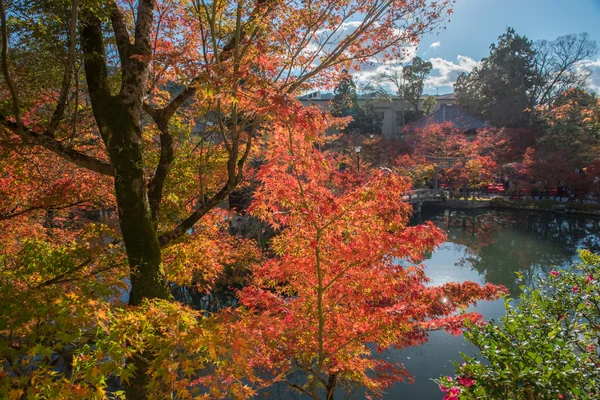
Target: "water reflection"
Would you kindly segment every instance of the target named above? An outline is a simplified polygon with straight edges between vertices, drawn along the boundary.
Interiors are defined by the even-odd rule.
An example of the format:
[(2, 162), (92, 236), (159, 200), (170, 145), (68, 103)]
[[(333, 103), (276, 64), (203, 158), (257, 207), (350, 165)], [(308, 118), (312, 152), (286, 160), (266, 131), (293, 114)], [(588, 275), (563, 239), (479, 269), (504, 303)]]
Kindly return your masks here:
[(541, 273), (547, 273), (550, 269), (571, 264), (577, 257), (577, 249), (587, 248), (593, 251), (600, 251), (600, 220), (587, 217), (547, 213), (486, 210), (455, 211), (445, 210), (422, 215), (422, 217), (431, 220), (438, 226), (448, 232), (447, 244), (453, 244), (455, 249), (463, 253), (454, 265), (469, 267), (481, 274), (485, 282), (504, 285), (509, 289), (511, 296), (515, 297), (519, 295), (518, 285), (515, 278), (515, 272), (522, 272), (526, 284), (531, 284), (534, 277)]
[(234, 291), (211, 292), (209, 293), (200, 292), (191, 287), (172, 285), (171, 292), (175, 299), (179, 302), (187, 305), (197, 310), (202, 311), (208, 315), (215, 313), (225, 308), (238, 306)]

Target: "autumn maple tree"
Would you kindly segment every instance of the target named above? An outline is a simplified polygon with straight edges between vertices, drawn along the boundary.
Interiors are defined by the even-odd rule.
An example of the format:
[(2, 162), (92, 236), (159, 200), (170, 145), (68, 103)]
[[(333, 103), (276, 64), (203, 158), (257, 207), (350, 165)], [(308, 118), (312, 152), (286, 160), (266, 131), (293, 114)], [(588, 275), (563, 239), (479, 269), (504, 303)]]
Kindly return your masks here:
[(536, 188), (548, 190), (566, 184), (580, 197), (596, 192), (596, 170), (594, 166), (598, 161), (600, 138), (598, 134), (598, 99), (593, 95), (583, 90), (573, 89), (562, 93), (552, 105), (539, 108), (539, 112), (545, 119), (547, 127), (539, 137), (536, 144), (526, 149), (523, 159), (528, 179)]
[(504, 289), (492, 285), (480, 286), (472, 282), (450, 283), (435, 287), (428, 285), (424, 269), (418, 262), (444, 240), (444, 234), (432, 224), (409, 226), (411, 205), (397, 200), (410, 188), (410, 179), (387, 170), (372, 169), (360, 172), (338, 171), (339, 156), (317, 150), (317, 145), (325, 140), (324, 132), (331, 122), (317, 110), (298, 106), (281, 115), (281, 121), (272, 132), (273, 136), (265, 153), (266, 163), (257, 174), (261, 183), (251, 207), (252, 213), (280, 230), (272, 245), (275, 256), (254, 269), (254, 284), (239, 292), (241, 303), (257, 315), (267, 317), (263, 348), (270, 362), (267, 366), (272, 375), (282, 375), (289, 386), (313, 398), (333, 399), (337, 388), (351, 393), (361, 386), (370, 395), (378, 396), (395, 381), (410, 379), (410, 375), (401, 364), (390, 363), (374, 355), (369, 343), (382, 350), (391, 346), (401, 348), (426, 342), (428, 330), (442, 329), (459, 334), (466, 318), (475, 323), (482, 317), (475, 313), (454, 314), (459, 309), (463, 309), (481, 299), (494, 300)]
[[(83, 397), (106, 396), (106, 376), (117, 376), (127, 385), (127, 397), (135, 399), (181, 389), (180, 396), (193, 383), (182, 378), (198, 374), (207, 363), (198, 358), (194, 364), (173, 361), (182, 339), (202, 330), (196, 316), (175, 327), (167, 315), (192, 311), (172, 303), (170, 283), (214, 282), (215, 265), (225, 261), (207, 261), (198, 255), (212, 256), (208, 239), (201, 232), (212, 233), (212, 211), (244, 178), (246, 162), (260, 150), (255, 144), (257, 136), (268, 138), (280, 112), (303, 87), (328, 85), (342, 68), (358, 67), (369, 57), (398, 58), (407, 44), (416, 43), (421, 35), (436, 28), (450, 11), (451, 1), (313, 1), (306, 3), (260, 0), (231, 2), (148, 0), (82, 0), (37, 2), (0, 0), (2, 79), (0, 113), (2, 160), (2, 201), (3, 280), (13, 289), (2, 293), (3, 304), (25, 302), (21, 316), (16, 306), (6, 307), (2, 325), (3, 345), (3, 376), (11, 377), (2, 390), (15, 398), (26, 394), (51, 396), (50, 389)], [(117, 208), (118, 225), (104, 232), (82, 216), (84, 210)], [(209, 354), (205, 361), (217, 356), (209, 342), (189, 354)], [(175, 375), (182, 379), (179, 387), (158, 384)], [(130, 324), (128, 333), (116, 328), (119, 320)], [(108, 368), (95, 369), (91, 357), (100, 365), (109, 360)], [(44, 307), (44, 299), (55, 299), (50, 307)], [(85, 366), (85, 373), (70, 372)], [(167, 334), (172, 327), (181, 335)]]
[(464, 186), (479, 188), (492, 180), (494, 175), (498, 170), (498, 163), (505, 155), (509, 143), (502, 130), (494, 129), (483, 129), (476, 132), (469, 133), (459, 130), (450, 121), (439, 124), (431, 124), (411, 134), (409, 138), (410, 146), (410, 155), (414, 163), (422, 169), (428, 166), (431, 171), (435, 163), (444, 160), (448, 165), (443, 175), (450, 181), (451, 187), (455, 189)]

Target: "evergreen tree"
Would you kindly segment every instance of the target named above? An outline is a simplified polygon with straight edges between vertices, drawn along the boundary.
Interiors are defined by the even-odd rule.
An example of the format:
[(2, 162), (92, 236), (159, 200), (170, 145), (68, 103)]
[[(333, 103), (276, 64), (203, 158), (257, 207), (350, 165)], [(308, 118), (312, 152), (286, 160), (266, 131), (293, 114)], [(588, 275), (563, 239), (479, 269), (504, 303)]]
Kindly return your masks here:
[(573, 34), (562, 36), (553, 41), (540, 41), (533, 43), (523, 36), (518, 35), (513, 28), (508, 28), (506, 32), (498, 38), (498, 43), (491, 45), (489, 57), (483, 59), (480, 67), (476, 68), (469, 74), (461, 73), (454, 87), (457, 102), (463, 109), (480, 116), (496, 126), (518, 127), (531, 126), (540, 120), (537, 114), (537, 106), (549, 106), (559, 99), (562, 93), (568, 90), (584, 88), (591, 73), (588, 69), (583, 67), (581, 62), (597, 53), (597, 46), (587, 33)]
[(462, 109), (480, 117), (485, 118), (484, 111), (484, 103), (481, 97), (481, 87), (479, 79), (479, 69), (475, 68), (471, 73), (462, 72), (458, 75), (456, 83), (454, 85), (455, 100), (457, 104)]
[(372, 134), (381, 134), (382, 124), (382, 117), (375, 111), (373, 102), (369, 101), (362, 108), (358, 104), (358, 99), (356, 89), (356, 85), (348, 71), (344, 70), (342, 78), (334, 90), (335, 95), (331, 105), (330, 111), (334, 116), (343, 117), (350, 116), (354, 119), (344, 130), (345, 133)]
[(515, 127), (527, 125), (529, 120), (527, 110), (529, 105), (528, 93), (533, 87), (536, 73), (534, 60), (535, 56), (531, 41), (524, 36), (518, 35), (513, 28), (508, 28), (506, 32), (499, 37), (497, 44), (492, 44), (490, 48), (490, 55), (482, 60), (481, 67), (475, 69), (469, 74), (460, 76), (455, 87), (458, 105), (465, 110), (481, 116), (496, 126), (510, 126)]
[(356, 88), (356, 85), (347, 70), (344, 70), (342, 78), (334, 90), (334, 98), (330, 110), (333, 116), (347, 116), (355, 114), (358, 108)]

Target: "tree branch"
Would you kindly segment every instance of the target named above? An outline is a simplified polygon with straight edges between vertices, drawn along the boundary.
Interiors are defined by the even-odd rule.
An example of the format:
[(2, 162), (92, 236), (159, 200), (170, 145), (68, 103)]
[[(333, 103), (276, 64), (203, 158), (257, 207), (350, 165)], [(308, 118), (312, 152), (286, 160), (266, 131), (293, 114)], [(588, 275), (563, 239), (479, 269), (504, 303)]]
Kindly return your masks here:
[(109, 6), (111, 11), (110, 16), (112, 25), (121, 62), (121, 66), (124, 66), (128, 59), (132, 45), (123, 15), (123, 14), (117, 4), (113, 1), (111, 1)]
[[(161, 109), (156, 109), (144, 102), (144, 111), (150, 115), (158, 126), (161, 132), (160, 138), (161, 148), (160, 160), (154, 175), (148, 186), (149, 191), (148, 195), (155, 224), (158, 220), (164, 182), (169, 172), (174, 156), (172, 145), (172, 138), (168, 131), (168, 122), (181, 106), (197, 93), (200, 76), (193, 78), (189, 85), (166, 106)], [(205, 214), (220, 203), (237, 185), (241, 181), (243, 174), (243, 166), (249, 154), (251, 147), (252, 136), (258, 124), (255, 123), (248, 137), (242, 156), (238, 159), (239, 151), (237, 147), (239, 138), (234, 138), (235, 149), (230, 152), (230, 159), (228, 163), (228, 181), (219, 192), (201, 206), (178, 226), (171, 231), (162, 235), (159, 240), (162, 247), (183, 235), (187, 231)], [(241, 41), (247, 34), (246, 27), (257, 18), (263, 16), (261, 11), (269, 0), (257, 0), (249, 20), (242, 26), (239, 20), (241, 9), (238, 10), (238, 17), (236, 35), (222, 48), (220, 60), (226, 60), (234, 56), (239, 56), (239, 45)]]
[[(11, 94), (16, 122), (10, 121), (5, 115), (0, 115), (0, 125), (20, 136), (24, 141), (33, 143), (41, 146), (61, 157), (77, 165), (108, 176), (114, 176), (112, 165), (73, 149), (67, 148), (53, 137), (53, 133), (63, 115), (71, 74), (72, 59), (74, 55), (74, 34), (77, 18), (77, 0), (73, 0), (73, 9), (71, 15), (69, 55), (67, 61), (59, 103), (48, 128), (43, 134), (39, 134), (27, 127), (23, 126), (19, 112), (19, 104), (15, 89), (10, 78), (7, 61), (7, 51), (8, 43), (4, 2), (0, 0), (0, 16), (2, 20), (2, 69)], [(107, 80), (106, 65), (104, 59), (104, 50), (99, 19), (93, 17), (83, 25), (82, 36), (84, 45), (86, 69), (89, 69), (93, 76), (89, 79), (90, 87), (96, 90), (90, 90), (90, 96), (104, 99), (110, 95)]]
[[(173, 99), (171, 101), (168, 105), (161, 109), (164, 118), (170, 119), (175, 113), (184, 103), (195, 95), (198, 89), (198, 84), (200, 80), (200, 76), (197, 76), (192, 79), (187, 87)], [(268, 4), (269, 0), (257, 0), (254, 8), (248, 21), (246, 21), (240, 31), (238, 40), (243, 40), (246, 36), (248, 32), (244, 28), (256, 20), (258, 17), (265, 18), (265, 14), (260, 11)], [(224, 45), (220, 53), (220, 60), (223, 61), (227, 60), (231, 57), (236, 46), (236, 37), (234, 36), (229, 42)], [(146, 110), (150, 106), (144, 105)]]
[(215, 207), (231, 193), (243, 179), (243, 167), (249, 155), (252, 145), (252, 138), (261, 121), (253, 121), (252, 125), (248, 133), (248, 137), (240, 157), (239, 156), (238, 146), (234, 146), (229, 155), (229, 159), (227, 163), (228, 179), (226, 183), (221, 190), (208, 200), (200, 205), (190, 216), (169, 232), (165, 233), (159, 237), (159, 242), (161, 247), (165, 247), (183, 235), (190, 229), (206, 214)]
[(173, 139), (169, 132), (168, 124), (171, 116), (165, 116), (165, 109), (155, 109), (146, 103), (143, 106), (144, 111), (150, 115), (160, 130), (160, 156), (158, 165), (152, 178), (148, 184), (148, 195), (151, 212), (155, 227), (157, 226), (160, 213), (160, 205), (162, 197), (164, 182), (170, 171), (174, 158)]
[(165, 233), (158, 238), (161, 247), (165, 247), (169, 245), (174, 241), (185, 234), (189, 230), (205, 215), (227, 197), (236, 186), (238, 182), (234, 176), (233, 180), (229, 179), (219, 192), (198, 207), (190, 216), (169, 232)]
[(9, 72), (8, 63), (8, 32), (6, 22), (6, 8), (3, 0), (0, 0), (0, 16), (2, 40), (1, 60), (2, 66), (2, 71), (11, 96), (13, 112), (16, 122), (16, 126), (20, 131), (22, 127), (22, 123), (20, 115), (20, 109), (19, 102), (15, 87)]
[(0, 114), (0, 125), (20, 135), (25, 141), (29, 141), (41, 146), (61, 157), (79, 166), (107, 176), (114, 176), (114, 172), (112, 166), (108, 163), (97, 159), (73, 149), (67, 148), (60, 142), (51, 136), (46, 134), (38, 134), (26, 127), (19, 128), (17, 124), (9, 120), (4, 116)]
[(164, 131), (161, 128), (160, 141), (160, 158), (154, 175), (148, 185), (148, 195), (151, 212), (155, 227), (157, 226), (159, 215), (160, 217), (160, 208), (165, 180), (169, 173), (174, 159), (173, 139), (168, 130), (167, 126)]
[(180, 93), (166, 106), (162, 110), (164, 118), (170, 119), (181, 106), (188, 100), (195, 96), (198, 89), (198, 83), (201, 77), (197, 76), (198, 77), (193, 78), (189, 85)]
[(151, 36), (153, 20), (153, 13), (155, 4), (155, 0), (140, 0), (138, 6), (137, 19), (135, 29), (135, 42), (134, 46), (137, 54), (152, 55)]
[[(88, 258), (88, 259), (84, 261), (70, 270), (62, 274), (56, 276), (41, 283), (37, 285), (34, 289), (38, 289), (44, 287), (52, 285), (70, 282), (85, 278), (103, 272), (125, 265), (124, 263), (119, 263), (106, 266), (92, 271), (85, 275), (80, 278), (74, 277), (69, 277), (69, 276), (82, 270), (86, 267), (90, 265), (94, 261), (92, 258)], [(110, 244), (114, 244), (119, 243), (117, 239)]]
[(71, 79), (73, 71), (73, 67), (75, 55), (75, 49), (77, 41), (76, 36), (77, 32), (78, 12), (79, 0), (72, 0), (71, 6), (71, 10), (69, 36), (69, 47), (67, 57), (65, 63), (65, 67), (63, 75), (62, 85), (57, 105), (46, 131), (49, 136), (53, 136), (59, 124), (63, 117), (71, 83)]
[[(101, 22), (94, 14), (89, 13), (83, 23), (83, 27), (80, 31), (84, 56), (84, 65), (89, 94), (92, 101), (92, 106), (95, 104), (105, 104), (111, 95), (110, 89), (108, 83), (108, 76), (106, 62), (106, 57), (102, 32)], [(100, 110), (94, 109), (95, 114)]]
[(40, 210), (45, 210), (49, 209), (56, 210), (60, 210), (72, 207), (83, 204), (87, 201), (82, 200), (64, 205), (52, 207), (43, 206), (36, 206), (23, 209), (18, 211), (14, 211), (14, 208), (11, 212), (0, 214), (0, 221), (2, 221), (17, 217), (28, 213), (33, 211)]
[[(146, 85), (152, 52), (151, 38), (155, 0), (140, 0), (138, 3), (135, 30), (134, 44), (130, 46), (127, 56), (122, 65), (122, 70), (121, 86), (119, 94), (120, 100), (131, 108), (130, 110), (134, 120), (141, 121), (143, 100), (146, 90)], [(120, 32), (121, 28), (118, 24), (116, 29)], [(116, 21), (119, 25), (120, 21), (118, 17)], [(141, 139), (135, 138), (136, 141)]]

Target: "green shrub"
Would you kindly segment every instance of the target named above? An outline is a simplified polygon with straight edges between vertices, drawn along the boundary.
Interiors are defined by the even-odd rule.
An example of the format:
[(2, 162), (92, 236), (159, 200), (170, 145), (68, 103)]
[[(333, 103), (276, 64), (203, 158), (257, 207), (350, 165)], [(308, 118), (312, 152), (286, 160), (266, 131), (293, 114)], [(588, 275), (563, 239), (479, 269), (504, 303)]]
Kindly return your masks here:
[(557, 203), (555, 200), (551, 199), (543, 199), (538, 201), (539, 207), (543, 209), (552, 209)]
[(548, 277), (539, 279), (534, 290), (522, 287), (523, 293), (516, 307), (506, 298), (506, 315), (497, 322), (493, 321), (485, 325), (469, 325), (465, 333), (465, 338), (479, 348), (481, 353), (479, 357), (471, 357), (461, 354), (465, 361), (462, 365), (455, 364), (457, 377), (444, 377), (439, 379), (440, 389), (446, 393), (445, 400), (495, 399), (600, 399), (600, 257), (587, 251), (580, 251), (582, 262), (566, 271), (552, 271)]

